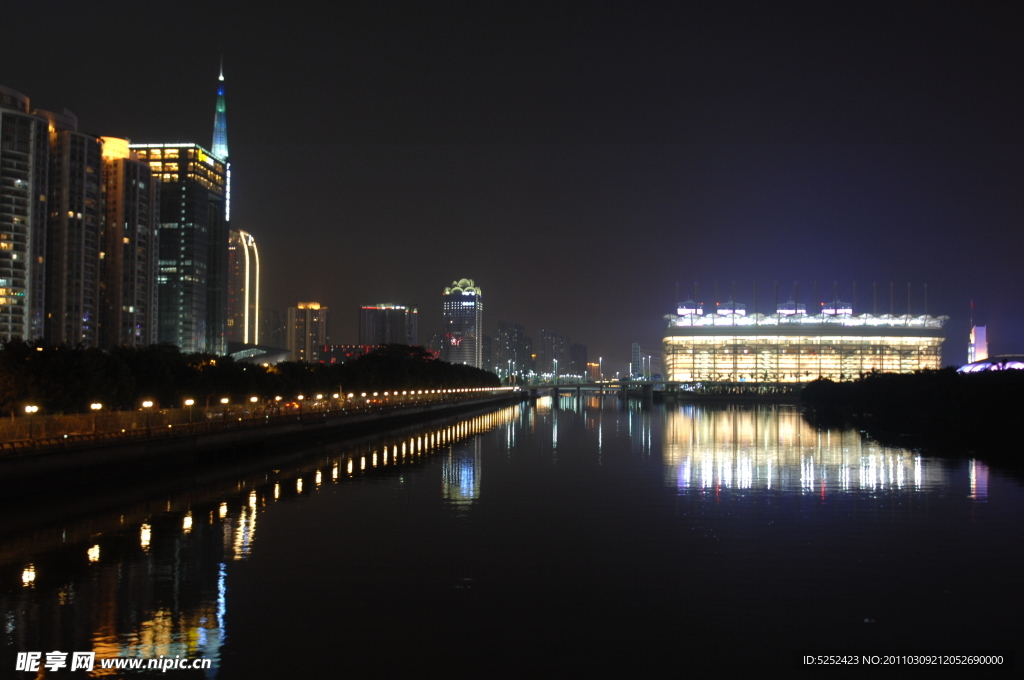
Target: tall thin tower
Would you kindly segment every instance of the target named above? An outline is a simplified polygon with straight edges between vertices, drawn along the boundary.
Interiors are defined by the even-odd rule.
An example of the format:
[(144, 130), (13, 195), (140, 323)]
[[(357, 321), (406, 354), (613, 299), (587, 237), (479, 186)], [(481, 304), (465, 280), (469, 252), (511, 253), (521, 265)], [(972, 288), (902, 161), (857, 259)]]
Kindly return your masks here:
[(231, 179), (231, 169), (229, 159), (227, 132), (225, 90), (223, 68), (223, 61), (221, 60), (215, 111), (214, 127), (212, 147), (212, 153), (224, 162), (226, 167), (225, 188), (225, 221), (230, 223)]

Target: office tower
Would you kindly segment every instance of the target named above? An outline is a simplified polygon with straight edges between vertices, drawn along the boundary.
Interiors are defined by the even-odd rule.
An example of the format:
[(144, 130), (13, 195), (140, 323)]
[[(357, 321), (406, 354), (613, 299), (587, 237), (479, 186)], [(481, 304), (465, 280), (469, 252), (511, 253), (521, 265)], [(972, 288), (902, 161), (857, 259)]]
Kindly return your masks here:
[(630, 377), (642, 377), (644, 373), (643, 361), (640, 343), (632, 343), (631, 348)]
[(361, 307), (359, 323), (359, 345), (401, 344), (410, 345), (418, 345), (418, 311), (416, 306), (382, 303), (375, 305), (365, 305)]
[(227, 287), (228, 291), (227, 312), (227, 341), (254, 345), (259, 343), (260, 290), (259, 285), (260, 270), (259, 255), (255, 240), (252, 235), (244, 231), (230, 230), (228, 244), (228, 268)]
[(161, 181), (158, 289), (158, 341), (174, 344), (184, 352), (226, 353), (227, 335), (227, 279), (230, 196), (230, 169), (227, 160), (227, 143), (223, 75), (221, 71), (218, 89), (214, 136), (215, 153), (193, 143), (177, 143), (133, 144), (129, 145)]
[(970, 341), (968, 349), (968, 363), (972, 363), (984, 360), (988, 358), (987, 332), (987, 326), (972, 326), (970, 334)]
[(99, 346), (105, 348), (120, 346), (145, 346), (156, 342), (157, 296), (156, 282), (158, 249), (160, 181), (129, 147), (128, 140), (104, 137), (102, 143), (104, 223), (100, 259), (101, 281), (101, 302), (99, 332)]
[(223, 354), (225, 350), (226, 296), (227, 225), (224, 216), (225, 184), (225, 164), (200, 146), (190, 143), (168, 144), (131, 144), (130, 147), (161, 181), (159, 259), (157, 277), (158, 299), (158, 342), (175, 344), (184, 352), (207, 352)]
[(38, 110), (38, 114), (47, 119), (50, 146), (47, 237), (46, 244), (45, 326), (44, 337), (49, 344), (97, 346), (100, 303), (100, 245), (102, 225), (101, 140), (95, 135), (79, 132), (76, 115), (65, 109), (63, 113)]
[(317, 302), (301, 302), (295, 307), (289, 308), (287, 325), (288, 337), (288, 348), (292, 353), (292, 361), (303, 361), (313, 363), (319, 361), (319, 353), (321, 348), (327, 345), (327, 316), (328, 308), (321, 305)]
[(44, 333), (45, 249), (47, 217), (49, 135), (46, 119), (30, 113), (30, 99), (15, 90), (0, 86), (0, 341), (41, 338)]
[(453, 282), (451, 286), (445, 288), (443, 295), (444, 334), (441, 351), (441, 359), (451, 363), (468, 364), (482, 369), (482, 292), (471, 279), (462, 279)]

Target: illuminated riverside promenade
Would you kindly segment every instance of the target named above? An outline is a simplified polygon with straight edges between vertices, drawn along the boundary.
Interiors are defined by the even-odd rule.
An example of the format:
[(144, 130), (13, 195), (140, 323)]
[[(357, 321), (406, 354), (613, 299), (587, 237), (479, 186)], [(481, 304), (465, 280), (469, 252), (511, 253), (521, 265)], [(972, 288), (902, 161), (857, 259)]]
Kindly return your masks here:
[(236, 460), (198, 475), (140, 476), (129, 483), (9, 506), (0, 533), (0, 617), (6, 624), (5, 659), (28, 650), (96, 651), (98, 658), (176, 656), (213, 660), (208, 676), (224, 680), (301, 676), (397, 677), (457, 658), (474, 675), (528, 674), (559, 675), (624, 667), (640, 678), (662, 669), (720, 670), (724, 663), (750, 677), (790, 677), (794, 651), (841, 647), (858, 652), (901, 649), (1021, 652), (1015, 605), (1024, 593), (1014, 558), (1024, 546), (1022, 484), (975, 459), (946, 461), (865, 441), (857, 433), (814, 429), (792, 407), (647, 406), (610, 397), (565, 397), (527, 402), (349, 441), (286, 449), (266, 459)]
[(204, 457), (231, 455), (262, 448), (267, 442), (284, 440), (295, 443), (307, 438), (338, 437), (344, 434), (435, 417), (474, 406), (516, 400), (522, 395), (513, 387), (499, 388), (469, 388), (363, 393), (325, 398), (322, 394), (292, 402), (268, 400), (261, 405), (258, 400), (239, 406), (224, 404), (219, 408), (152, 409), (88, 416), (22, 417), (4, 425), (9, 439), (0, 443), (0, 480), (24, 479), (49, 474), (49, 484), (72, 484), (78, 481), (71, 473), (88, 472), (102, 475), (124, 466), (135, 472), (131, 466), (158, 465), (175, 459), (179, 462), (200, 462)]

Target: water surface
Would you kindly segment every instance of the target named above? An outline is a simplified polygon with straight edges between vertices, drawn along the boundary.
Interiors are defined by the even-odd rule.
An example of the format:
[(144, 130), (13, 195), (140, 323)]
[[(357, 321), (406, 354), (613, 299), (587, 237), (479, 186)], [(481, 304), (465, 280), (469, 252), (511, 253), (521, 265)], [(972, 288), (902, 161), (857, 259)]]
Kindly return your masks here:
[(185, 472), (89, 495), (8, 509), (0, 546), (0, 604), (5, 644), (0, 676), (12, 675), (16, 651), (95, 651), (98, 656), (209, 657), (210, 671), (168, 672), (163, 677), (389, 677), (434, 671), (470, 676), (686, 673), (730, 668), (765, 677), (790, 674), (795, 651), (1015, 651), (1020, 660), (1024, 494), (1021, 485), (968, 458), (954, 463), (873, 444), (854, 432), (818, 432), (790, 407), (648, 406), (605, 399), (564, 397), (344, 445), (332, 444), (227, 468)]

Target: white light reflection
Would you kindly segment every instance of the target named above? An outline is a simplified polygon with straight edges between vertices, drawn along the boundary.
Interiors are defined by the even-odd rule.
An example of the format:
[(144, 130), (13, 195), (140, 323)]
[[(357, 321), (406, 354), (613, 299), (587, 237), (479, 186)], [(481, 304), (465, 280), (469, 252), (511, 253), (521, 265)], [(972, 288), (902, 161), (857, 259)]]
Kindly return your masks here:
[[(823, 498), (829, 493), (897, 491), (907, 489), (911, 469), (913, 473), (913, 489), (919, 491), (947, 483), (942, 466), (926, 461), (908, 450), (888, 448), (863, 439), (857, 431), (818, 433), (796, 409), (756, 408), (695, 409), (691, 407), (680, 407), (666, 413), (663, 448), (666, 482), (680, 490), (722, 488), (750, 489), (761, 488), (820, 494)], [(635, 435), (648, 442), (643, 420), (630, 423)]]

